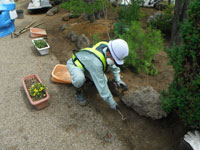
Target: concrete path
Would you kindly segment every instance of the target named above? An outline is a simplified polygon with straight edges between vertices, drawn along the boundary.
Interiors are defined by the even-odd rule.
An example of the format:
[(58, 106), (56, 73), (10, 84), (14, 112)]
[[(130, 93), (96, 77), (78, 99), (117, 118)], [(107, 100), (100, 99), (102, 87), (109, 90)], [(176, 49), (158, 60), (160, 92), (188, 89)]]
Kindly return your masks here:
[[(93, 107), (88, 106), (86, 107), (81, 107), (76, 103), (74, 93), (73, 87), (69, 85), (56, 84), (51, 82), (51, 73), (54, 66), (60, 62), (51, 54), (51, 48), (49, 54), (45, 56), (40, 56), (34, 48), (28, 32), (18, 37), (13, 39), (9, 36), (0, 39), (0, 150), (96, 150), (122, 150), (127, 149), (117, 137), (115, 132), (113, 130), (106, 126), (101, 115), (96, 112)], [(50, 96), (50, 103), (49, 107), (39, 111), (30, 105), (24, 91), (21, 80), (23, 77), (32, 74), (38, 74), (42, 81), (47, 85)], [(28, 22), (33, 21), (33, 18), (24, 17), (26, 18), (22, 20), (15, 20), (16, 28), (22, 27)]]

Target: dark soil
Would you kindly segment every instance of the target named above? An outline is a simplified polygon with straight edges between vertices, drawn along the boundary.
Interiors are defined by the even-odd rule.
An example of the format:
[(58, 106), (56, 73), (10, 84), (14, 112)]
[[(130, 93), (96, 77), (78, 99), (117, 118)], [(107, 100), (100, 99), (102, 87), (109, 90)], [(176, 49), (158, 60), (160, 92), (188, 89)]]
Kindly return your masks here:
[(37, 79), (33, 78), (31, 79), (29, 79), (25, 80), (25, 84), (28, 90), (29, 89), (30, 89), (32, 85), (37, 84), (35, 83), (39, 83), (39, 81)]
[[(185, 134), (185, 128), (183, 124), (179, 118), (174, 114), (169, 114), (167, 118), (165, 118), (158, 120), (152, 120), (148, 118), (140, 116), (135, 112), (127, 107), (120, 101), (119, 97), (115, 97), (115, 99), (119, 105), (122, 112), (129, 118), (125, 121), (122, 121), (120, 115), (116, 112), (110, 109), (108, 105), (101, 99), (95, 87), (96, 86), (88, 86), (86, 92), (87, 97), (89, 102), (88, 107), (94, 107), (98, 113), (99, 113), (104, 117), (105, 125), (114, 128), (118, 136), (125, 145), (131, 150), (135, 149), (140, 150), (175, 150), (178, 148), (181, 137)], [(66, 37), (68, 31), (71, 30), (78, 34), (85, 34), (91, 41), (94, 34), (98, 33), (102, 40), (108, 40), (107, 31), (110, 32), (115, 21), (115, 15), (114, 11), (109, 17), (108, 21), (102, 18), (92, 23), (84, 20), (80, 17), (71, 19), (68, 21), (61, 21), (62, 16), (67, 12), (60, 9), (59, 13), (53, 16), (49, 17), (44, 17), (40, 19), (46, 22), (44, 26), (47, 31), (48, 35), (48, 42), (51, 46), (51, 53), (57, 57), (61, 64), (66, 64), (67, 60), (72, 57), (72, 50), (76, 48), (75, 44), (68, 39)], [(160, 93), (163, 90), (167, 90), (169, 85), (172, 81), (174, 72), (172, 67), (168, 65), (168, 58), (165, 52), (162, 51), (155, 56), (154, 66), (155, 65), (159, 72), (157, 76), (150, 76), (143, 73), (137, 74), (132, 71), (128, 69), (122, 69), (121, 73), (122, 79), (129, 87), (129, 91), (133, 91), (142, 86), (151, 86)], [(151, 15), (157, 10), (146, 8), (147, 15)], [(60, 27), (64, 24), (67, 24), (67, 29), (63, 31), (60, 31)], [(109, 80), (112, 80), (112, 76), (107, 73)], [(106, 30), (106, 25), (108, 22), (108, 27)], [(112, 136), (111, 132), (108, 136)], [(41, 16), (37, 16), (38, 18)]]

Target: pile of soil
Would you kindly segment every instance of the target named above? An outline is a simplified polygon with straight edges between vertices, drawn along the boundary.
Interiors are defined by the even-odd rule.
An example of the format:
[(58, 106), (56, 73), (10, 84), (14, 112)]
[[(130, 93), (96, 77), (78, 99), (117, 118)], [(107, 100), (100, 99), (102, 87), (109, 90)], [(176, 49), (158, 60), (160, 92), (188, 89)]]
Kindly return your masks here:
[(28, 90), (29, 89), (30, 89), (32, 85), (37, 84), (35, 83), (39, 83), (39, 81), (34, 78), (30, 79), (25, 80), (25, 84)]

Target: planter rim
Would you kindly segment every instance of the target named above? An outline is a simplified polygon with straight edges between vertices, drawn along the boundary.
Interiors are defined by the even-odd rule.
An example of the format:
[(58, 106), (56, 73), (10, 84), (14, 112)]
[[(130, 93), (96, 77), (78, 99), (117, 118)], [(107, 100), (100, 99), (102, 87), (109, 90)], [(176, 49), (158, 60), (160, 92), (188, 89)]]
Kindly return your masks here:
[(36, 74), (31, 74), (33, 75), (24, 76), (26, 77), (22, 78), (22, 81), (26, 94), (30, 101), (32, 105), (35, 105), (40, 104), (40, 103), (48, 100), (50, 96), (49, 95), (47, 91), (46, 92), (46, 97), (42, 99), (35, 101), (32, 100), (31, 96), (30, 96), (27, 88), (25, 84), (25, 80), (35, 78), (41, 83), (42, 83), (42, 82), (38, 75)]
[[(39, 51), (42, 50), (49, 48), (50, 48), (50, 47), (47, 41), (43, 38), (34, 38), (36, 39), (32, 39), (32, 42), (34, 45)], [(46, 42), (47, 46), (48, 47), (40, 48), (39, 48), (36, 46), (34, 41), (38, 41), (36, 40), (44, 40)]]
[[(65, 83), (72, 84), (72, 81), (71, 76), (70, 76), (66, 78), (68, 79), (64, 80), (59, 76), (55, 75), (56, 71), (56, 70), (60, 70), (60, 69), (64, 70), (61, 72), (65, 72), (64, 71), (66, 72), (66, 71), (69, 72), (67, 67), (66, 66), (66, 65), (61, 64), (57, 64), (54, 68), (51, 74), (52, 74), (52, 81), (59, 83)], [(65, 70), (61, 69), (64, 68)]]

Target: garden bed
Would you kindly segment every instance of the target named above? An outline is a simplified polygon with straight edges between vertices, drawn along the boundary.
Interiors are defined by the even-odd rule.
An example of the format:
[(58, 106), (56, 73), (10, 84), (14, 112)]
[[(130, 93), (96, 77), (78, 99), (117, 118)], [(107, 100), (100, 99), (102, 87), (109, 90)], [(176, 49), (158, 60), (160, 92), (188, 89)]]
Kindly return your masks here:
[[(159, 150), (161, 149), (166, 150), (170, 149), (172, 150), (178, 147), (180, 139), (185, 134), (185, 130), (183, 124), (176, 115), (172, 114), (168, 117), (164, 119), (160, 120), (154, 121), (148, 118), (142, 117), (137, 114), (133, 111), (129, 109), (121, 103), (118, 97), (114, 97), (118, 104), (119, 104), (122, 111), (127, 117), (128, 115), (128, 120), (124, 122), (115, 118), (119, 118), (118, 114), (109, 109), (107, 105), (102, 100), (98, 95), (96, 90), (94, 86), (88, 88), (87, 96), (91, 107), (98, 112), (102, 116), (106, 126), (115, 130), (118, 137), (129, 149), (135, 149), (142, 150), (150, 148), (154, 150)], [(163, 89), (167, 89), (169, 84), (173, 79), (173, 74), (174, 72), (172, 67), (168, 65), (168, 58), (165, 52), (162, 51), (156, 55), (154, 60), (154, 64), (158, 70), (158, 75), (154, 76), (150, 76), (143, 73), (138, 74), (133, 72), (129, 69), (122, 69), (121, 73), (123, 80), (128, 86), (130, 91), (134, 91), (141, 86), (146, 86), (150, 85), (160, 93)], [(51, 24), (45, 24), (45, 29), (48, 30), (48, 41), (51, 45), (52, 49), (51, 50), (52, 54), (58, 59), (61, 64), (66, 64), (67, 60), (72, 57), (72, 50), (76, 49), (76, 45), (72, 41), (67, 40), (66, 35), (68, 30), (61, 32), (57, 32), (57, 28), (61, 26), (65, 23), (60, 19), (65, 13), (61, 8), (58, 14), (49, 18), (45, 18), (47, 22), (51, 22)], [(92, 37), (96, 32), (104, 40), (108, 40), (106, 29), (106, 20), (102, 18), (100, 20), (96, 20), (93, 24), (80, 18), (70, 19), (67, 23), (68, 29), (74, 31), (79, 35), (84, 34), (92, 41)], [(113, 16), (108, 16), (109, 29), (115, 21), (116, 12), (112, 12)], [(144, 10), (148, 11), (149, 15), (152, 15), (155, 11), (155, 9), (149, 9), (144, 8)], [(113, 75), (108, 74), (109, 79), (111, 79)], [(67, 91), (68, 87), (65, 88)]]

